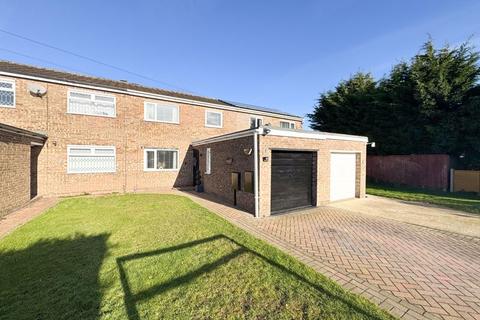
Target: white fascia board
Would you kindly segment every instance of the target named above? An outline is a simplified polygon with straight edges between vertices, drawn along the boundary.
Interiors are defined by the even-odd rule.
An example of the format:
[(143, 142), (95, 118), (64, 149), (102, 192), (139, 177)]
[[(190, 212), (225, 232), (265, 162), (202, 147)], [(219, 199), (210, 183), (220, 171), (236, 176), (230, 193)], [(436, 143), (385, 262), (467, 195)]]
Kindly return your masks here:
[(332, 140), (337, 140), (352, 141), (363, 142), (367, 143), (368, 141), (368, 137), (364, 136), (343, 135), (339, 135), (331, 134), (333, 135), (327, 134), (326, 133), (327, 139)]
[(280, 130), (272, 128), (268, 128), (269, 132), (268, 135), (275, 136), (287, 137), (298, 138), (312, 139), (323, 140), (338, 140), (351, 141), (368, 142), (368, 137), (360, 136), (347, 135), (337, 134), (332, 134), (320, 132), (304, 132), (296, 131)]
[(288, 137), (297, 138), (316, 139), (320, 140), (324, 140), (327, 138), (323, 135), (318, 133), (311, 133), (295, 131), (280, 130), (272, 128), (267, 129), (271, 131), (266, 135), (273, 136)]
[(197, 146), (208, 144), (225, 141), (230, 140), (237, 139), (245, 137), (252, 136), (257, 132), (258, 133), (262, 133), (262, 131), (258, 129), (250, 129), (252, 130), (248, 130), (220, 136), (205, 139), (197, 141), (192, 142), (192, 146), (196, 147)]
[(188, 104), (219, 109), (228, 110), (252, 114), (264, 115), (284, 119), (288, 119), (296, 121), (303, 121), (303, 117), (297, 117), (251, 109), (241, 108), (194, 100), (163, 95), (128, 89), (123, 90), (93, 85), (89, 85), (66, 81), (57, 80), (46, 78), (0, 71), (0, 75), (18, 78), (22, 78), (32, 80), (65, 85), (75, 87), (97, 90), (101, 91), (117, 93), (148, 98)]

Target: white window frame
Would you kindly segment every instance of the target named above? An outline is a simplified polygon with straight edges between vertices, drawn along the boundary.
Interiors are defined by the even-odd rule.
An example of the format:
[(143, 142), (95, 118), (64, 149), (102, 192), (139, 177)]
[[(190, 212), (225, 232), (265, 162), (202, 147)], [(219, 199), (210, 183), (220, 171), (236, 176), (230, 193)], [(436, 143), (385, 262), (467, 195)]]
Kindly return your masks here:
[(255, 119), (255, 123), (257, 123), (257, 120), (261, 120), (262, 122), (262, 126), (264, 121), (263, 117), (254, 115), (251, 115), (249, 119), (250, 120), (249, 127), (250, 129), (251, 127), (251, 120), (254, 119)]
[[(112, 173), (116, 173), (117, 164), (116, 160), (116, 147), (114, 146), (89, 145), (67, 145), (67, 174), (95, 174)], [(74, 150), (75, 148), (90, 149), (113, 149), (114, 152), (113, 155), (114, 160), (115, 164), (115, 168), (114, 170), (106, 171), (75, 171), (70, 168), (70, 163), (69, 159), (70, 155), (70, 151), (73, 147)], [(87, 155), (85, 156), (97, 157), (101, 157), (104, 155), (100, 155), (90, 154), (92, 155)]]
[[(144, 171), (147, 172), (152, 172), (179, 171), (179, 163), (180, 153), (179, 149), (171, 148), (145, 148), (144, 151)], [(176, 162), (176, 168), (172, 169), (158, 169), (156, 168), (157, 160), (158, 154), (157, 156), (157, 151), (173, 151), (177, 153)], [(155, 168), (148, 168), (147, 165), (147, 151), (154, 152), (154, 164)]]
[[(206, 111), (205, 109), (205, 127), (216, 128), (223, 128), (223, 112), (220, 111), (207, 109)], [(220, 114), (220, 124), (219, 126), (215, 125), (211, 125), (207, 123), (208, 115), (208, 113), (213, 113)]]
[(0, 78), (0, 82), (3, 82), (12, 84), (12, 89), (10, 90), (11, 89), (2, 88), (3, 91), (12, 91), (13, 93), (13, 105), (6, 105), (0, 104), (0, 107), (11, 108), (15, 108), (16, 106), (16, 84), (15, 80)]
[(211, 174), (211, 148), (206, 148), (206, 152), (205, 161), (206, 161), (205, 174)]
[[(111, 118), (116, 118), (116, 96), (110, 94), (100, 93), (92, 91), (81, 90), (73, 89), (69, 89), (67, 93), (67, 114), (83, 115), (92, 116)], [(88, 94), (92, 95), (91, 96), (91, 100), (92, 100), (94, 96), (103, 96), (113, 98), (114, 107), (114, 111), (113, 115), (103, 115), (91, 113), (83, 113), (70, 111), (70, 102), (71, 96), (70, 98), (71, 93)]]
[(286, 120), (282, 120), (281, 122), (280, 120), (280, 128), (284, 129), (286, 129), (281, 126), (283, 122), (284, 123), (288, 123), (289, 125), (288, 129), (295, 129), (295, 122)]
[[(178, 104), (166, 102), (152, 101), (144, 101), (144, 121), (151, 122), (167, 123), (174, 124), (179, 124), (180, 122), (180, 109)], [(171, 121), (157, 120), (157, 106), (161, 106), (162, 105), (171, 107), (175, 107), (177, 110), (177, 121)], [(147, 105), (147, 104), (151, 104), (155, 105), (155, 113), (154, 120), (150, 119), (147, 119), (146, 115), (147, 115), (146, 109)]]

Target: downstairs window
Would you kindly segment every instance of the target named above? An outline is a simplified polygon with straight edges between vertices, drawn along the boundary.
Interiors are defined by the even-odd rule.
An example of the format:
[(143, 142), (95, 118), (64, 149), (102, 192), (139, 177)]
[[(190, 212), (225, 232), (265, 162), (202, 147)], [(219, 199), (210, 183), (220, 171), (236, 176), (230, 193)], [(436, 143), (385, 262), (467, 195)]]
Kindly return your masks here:
[(144, 154), (144, 171), (159, 171), (178, 170), (178, 150), (174, 149), (145, 149)]
[(70, 145), (67, 148), (67, 156), (68, 160), (67, 167), (67, 173), (111, 173), (116, 172), (116, 151), (114, 146), (94, 146)]

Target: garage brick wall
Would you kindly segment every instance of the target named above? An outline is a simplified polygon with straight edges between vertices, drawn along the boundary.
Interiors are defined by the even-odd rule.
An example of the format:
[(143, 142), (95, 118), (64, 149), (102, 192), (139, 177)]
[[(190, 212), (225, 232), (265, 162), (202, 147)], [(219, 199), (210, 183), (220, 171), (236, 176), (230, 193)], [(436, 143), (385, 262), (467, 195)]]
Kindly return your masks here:
[[(38, 158), (38, 195), (72, 195), (86, 193), (93, 193), (147, 191), (159, 191), (176, 186), (188, 186), (193, 184), (193, 161), (191, 145), (192, 141), (203, 139), (249, 128), (250, 118), (254, 111), (233, 111), (223, 110), (223, 128), (207, 128), (204, 123), (206, 107), (179, 103), (180, 124), (173, 124), (144, 121), (144, 102), (158, 100), (121, 94), (105, 93), (116, 97), (116, 118), (110, 118), (94, 116), (67, 114), (67, 92), (75, 87), (16, 78), (2, 77), (16, 81), (16, 108), (0, 108), (0, 122), (24, 129), (47, 134), (49, 138)], [(67, 174), (67, 148), (69, 144), (78, 145), (103, 145), (116, 147), (116, 172), (96, 174)], [(144, 148), (175, 148), (179, 150), (180, 167), (178, 171), (144, 172)], [(47, 88), (47, 94), (42, 97), (33, 97), (27, 90), (28, 83), (37, 83)], [(270, 123), (274, 126), (279, 126), (282, 117), (274, 117), (262, 116), (264, 123)], [(102, 93), (102, 91), (77, 88), (81, 91)], [(296, 126), (301, 128), (301, 122), (296, 121)]]
[[(260, 194), (259, 213), (261, 217), (270, 215), (271, 170), (272, 149), (285, 149), (309, 151), (315, 151), (317, 158), (317, 165), (316, 169), (317, 175), (316, 184), (316, 195), (314, 195), (314, 200), (316, 197), (316, 205), (322, 205), (328, 203), (330, 198), (330, 155), (332, 151), (350, 151), (358, 153), (356, 164), (356, 197), (365, 197), (366, 161), (366, 143), (362, 142), (335, 140), (323, 140), (274, 136), (259, 136), (260, 160)], [(268, 162), (263, 161), (262, 157), (268, 157)]]
[[(237, 191), (237, 206), (251, 213), (255, 213), (254, 197), (253, 193), (243, 191), (245, 183), (244, 175), (245, 171), (254, 171), (253, 140), (253, 136), (219, 142), (209, 144), (195, 147), (199, 151), (200, 157), (200, 170), (203, 184), (206, 192), (213, 194), (221, 198), (228, 203), (233, 204), (233, 191), (231, 187), (231, 172), (239, 172), (241, 177), (241, 190)], [(205, 174), (206, 168), (206, 149), (211, 147), (211, 174)], [(243, 149), (252, 149), (251, 155), (246, 155)], [(232, 159), (232, 163), (227, 165), (227, 159)]]
[(25, 204), (30, 200), (30, 139), (25, 137), (0, 131), (0, 208), (0, 217)]

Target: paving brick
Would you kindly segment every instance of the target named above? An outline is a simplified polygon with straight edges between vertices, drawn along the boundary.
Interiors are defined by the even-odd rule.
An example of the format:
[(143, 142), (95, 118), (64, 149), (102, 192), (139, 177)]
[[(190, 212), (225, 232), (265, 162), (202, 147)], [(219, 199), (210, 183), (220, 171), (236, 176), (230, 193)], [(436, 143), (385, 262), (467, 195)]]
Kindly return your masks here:
[(13, 212), (0, 219), (0, 239), (20, 226), (31, 220), (44, 212), (58, 203), (59, 199), (54, 197), (48, 198), (40, 198), (33, 201), (24, 207)]

